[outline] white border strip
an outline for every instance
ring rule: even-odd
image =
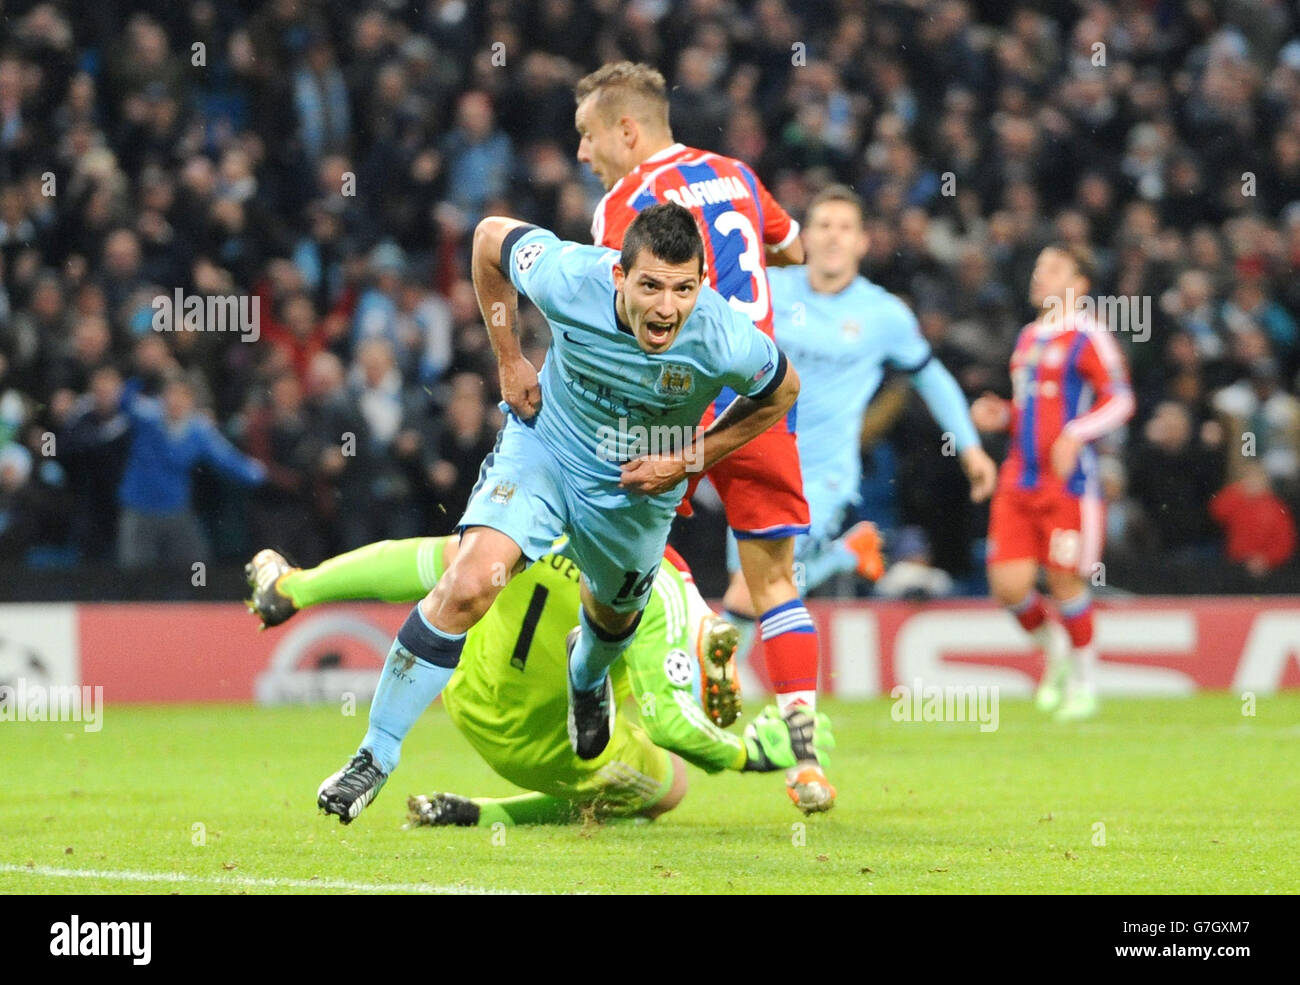
[[[260,878],[240,876],[222,877],[169,872],[120,871],[60,868],[40,865],[34,866],[0,863],[0,874],[14,874],[54,878],[116,880],[129,882],[208,885],[227,888],[298,889],[318,889],[360,893],[442,895],[521,895],[519,891],[490,889],[472,886],[395,883],[387,884],[355,882],[331,879]]]

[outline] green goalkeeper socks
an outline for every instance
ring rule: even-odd
[[[378,599],[389,602],[412,602],[424,597],[443,574],[443,547],[452,537],[383,540],[334,557],[313,568],[291,572],[280,580],[279,587],[299,609],[326,602],[359,599]]]
[[[577,813],[574,804],[570,801],[538,793],[528,793],[508,798],[472,798],[480,808],[479,827],[490,827],[496,823],[503,823],[508,826],[527,824],[567,824],[574,821]]]

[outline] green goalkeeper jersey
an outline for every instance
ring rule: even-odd
[[[566,634],[577,624],[580,610],[579,569],[571,559],[554,553],[538,560],[509,583],[483,618],[469,631],[460,664],[442,697],[457,726],[496,772],[525,789],[551,791],[564,786],[564,778],[600,765],[600,759],[585,763],[574,756],[567,733]],[[664,560],[633,643],[611,670],[620,717],[637,715],[652,742],[711,773],[744,763],[742,739],[713,725],[700,702],[701,675],[682,575]]]

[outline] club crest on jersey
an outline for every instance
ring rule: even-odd
[[[515,265],[520,273],[526,272],[545,249],[544,245],[540,243],[530,243],[515,253]]]
[[[860,337],[862,330],[861,324],[855,320],[851,319],[847,319],[841,325],[841,334],[844,340],[848,342],[854,342]]]
[[[512,498],[516,491],[516,483],[503,481],[498,483],[493,489],[490,495],[490,501],[494,503],[503,504],[507,504]]]
[[[1064,362],[1066,353],[1062,347],[1050,346],[1045,349],[1042,358],[1042,363],[1045,368],[1053,368],[1060,365]]]
[[[654,387],[656,393],[662,396],[682,396],[692,393],[694,388],[693,371],[691,367],[685,365],[669,363],[663,366],[661,373]]]

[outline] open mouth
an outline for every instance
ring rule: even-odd
[[[671,337],[674,326],[672,323],[654,322],[646,322],[646,328],[647,340],[653,345],[663,345],[667,343]]]

